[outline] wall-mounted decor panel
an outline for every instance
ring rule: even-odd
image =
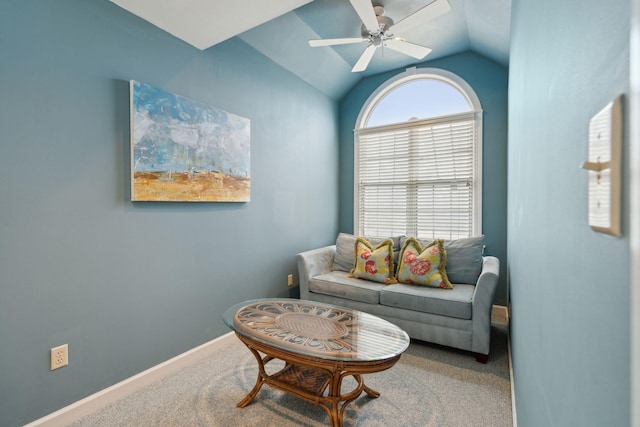
[[[131,117],[131,201],[201,202],[246,202],[250,200],[250,120],[245,118],[163,90],[137,81],[130,81]]]
[[[588,182],[588,217],[591,228],[596,231],[621,237],[620,223],[621,215],[620,205],[621,195],[621,156],[622,124],[621,95],[610,102],[589,121],[589,133],[588,160],[583,163],[582,167],[589,171]]]

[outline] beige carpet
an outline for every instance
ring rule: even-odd
[[[365,383],[382,393],[378,399],[372,399],[364,394],[347,407],[344,417],[344,426],[506,426],[512,426],[510,383],[507,347],[507,327],[495,324],[492,328],[492,348],[488,363],[484,365],[476,362],[473,354],[414,340],[398,362],[391,370],[365,376]],[[256,360],[234,335],[222,341],[220,351],[215,355],[145,388],[73,424],[72,427],[102,426],[328,426],[330,421],[324,409],[265,385],[251,404],[244,408],[237,408],[236,404],[252,389],[257,377]]]

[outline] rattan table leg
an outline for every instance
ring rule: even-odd
[[[342,399],[341,392],[342,376],[340,371],[335,370],[331,378],[331,382],[329,386],[328,396],[327,396],[330,401],[330,419],[332,427],[343,427],[343,408],[340,408],[340,403]]]
[[[259,371],[257,380],[255,385],[248,395],[239,402],[237,403],[237,407],[243,408],[249,404],[255,397],[258,393],[262,386],[266,381],[266,374],[264,368],[264,362],[259,353],[254,349],[247,345],[247,346],[258,362]],[[272,359],[268,357],[267,361]]]
[[[371,388],[364,384],[363,385],[363,389],[369,397],[373,398],[377,398],[380,396],[380,392],[377,391]]]

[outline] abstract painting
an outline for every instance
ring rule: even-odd
[[[199,202],[248,202],[250,198],[250,123],[248,119],[154,87],[137,81],[130,81],[131,112],[131,201]]]

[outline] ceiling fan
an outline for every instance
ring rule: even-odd
[[[364,71],[372,59],[376,49],[383,46],[393,50],[418,59],[422,59],[431,52],[430,48],[408,42],[397,34],[433,19],[449,11],[451,7],[447,0],[436,0],[396,23],[390,18],[384,15],[384,8],[380,6],[372,6],[371,0],[349,0],[358,15],[363,23],[361,31],[362,37],[358,38],[345,38],[309,40],[309,46],[318,47],[358,43],[367,43],[368,45],[353,68],[352,72]]]

